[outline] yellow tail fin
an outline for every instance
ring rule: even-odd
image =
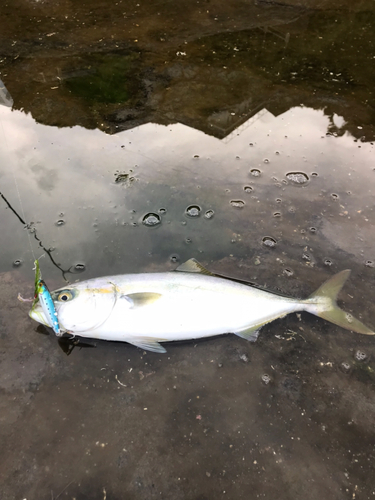
[[[358,333],[369,335],[375,335],[375,332],[369,328],[360,321],[338,307],[336,300],[339,293],[350,274],[350,270],[345,270],[338,273],[321,285],[305,302],[307,311],[312,313],[341,327]]]

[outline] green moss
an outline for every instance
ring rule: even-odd
[[[356,378],[362,382],[367,383],[375,383],[375,372],[374,370],[369,364],[361,362],[355,362],[354,365]]]
[[[100,54],[94,54],[89,61],[84,61],[84,69],[80,68],[78,76],[71,76],[66,79],[66,86],[71,93],[92,103],[125,103],[138,95],[140,88],[140,80],[136,72],[137,68],[136,63],[139,58],[135,55],[111,54],[104,55]]]

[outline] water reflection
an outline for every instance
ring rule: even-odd
[[[271,235],[278,247],[263,262],[275,266],[275,256],[280,260],[280,273],[287,267],[297,270],[298,266],[323,266],[330,259],[337,268],[348,267],[348,259],[362,265],[373,260],[374,234],[372,223],[373,145],[364,143],[360,147],[348,133],[335,137],[324,134],[330,123],[326,113],[301,106],[292,109],[277,117],[264,112],[225,142],[181,124],[165,126],[150,123],[112,136],[97,130],[88,130],[81,127],[58,129],[37,124],[29,115],[1,108],[0,112],[7,145],[0,153],[2,165],[12,166],[15,176],[7,168],[2,171],[3,189],[17,206],[15,179],[22,199],[26,222],[33,222],[46,247],[54,247],[54,259],[66,270],[78,262],[85,262],[84,276],[130,271],[145,267],[150,259],[169,259],[170,254],[179,254],[182,260],[205,253],[216,261],[230,254],[251,261],[261,253],[265,235]],[[8,270],[16,258],[26,263],[32,261],[25,235],[15,219],[8,214],[1,223],[11,235],[2,254],[1,267]],[[150,231],[146,226],[157,226],[159,231]],[[262,172],[254,177],[253,170]],[[201,211],[206,217],[196,217]],[[134,181],[129,183],[130,173]]]
[[[10,94],[6,88],[4,84],[0,78],[0,105],[3,105],[8,107],[12,107],[13,105],[13,100]]]
[[[119,2],[111,6],[110,14],[100,1],[93,0],[90,16],[86,16],[86,6],[82,5],[73,16],[66,4],[53,8],[44,1],[34,5],[38,17],[38,34],[42,49],[30,43],[4,45],[0,68],[3,80],[14,99],[14,108],[29,112],[40,123],[59,126],[81,125],[90,129],[99,128],[111,134],[150,122],[165,124],[179,122],[226,140],[268,113],[275,117],[302,103],[315,109],[324,109],[329,119],[326,130],[333,134],[341,135],[348,131],[358,139],[369,141],[374,138],[371,109],[368,105],[367,89],[372,88],[373,71],[374,11],[365,1],[355,8],[343,1],[343,9],[350,13],[346,16],[339,16],[323,2],[314,1],[281,3],[264,1],[251,3],[238,1],[230,5],[220,2],[204,10],[199,3],[183,2],[177,6],[170,2],[123,5]],[[183,16],[185,23],[176,30],[173,16]],[[17,41],[17,25],[9,24],[8,30]],[[59,28],[52,31],[47,20],[52,18]],[[112,20],[109,37],[106,21],[109,14]]]

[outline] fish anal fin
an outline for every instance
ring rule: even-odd
[[[131,308],[141,307],[152,304],[158,300],[162,297],[162,294],[157,293],[153,292],[138,292],[136,293],[132,293],[124,295],[123,297],[131,303]]]
[[[127,342],[133,345],[142,349],[158,353],[166,353],[166,349],[158,342],[158,340],[163,341],[163,339],[157,339],[150,337],[134,337],[130,340],[127,340]]]
[[[233,332],[236,333],[234,334],[249,341],[254,342],[257,340],[261,327],[262,326],[257,325],[237,332]]]
[[[198,273],[211,276],[216,276],[208,270],[194,258],[193,257],[176,268],[176,272],[177,271],[183,272]]]

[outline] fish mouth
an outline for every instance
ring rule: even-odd
[[[52,327],[51,326],[47,320],[41,307],[38,303],[29,312],[29,317],[38,322],[48,327]]]
[[[52,328],[54,328],[52,326],[47,319],[40,304],[38,302],[29,312],[29,317],[39,323],[42,324],[47,327]],[[60,333],[61,335],[67,331],[61,327],[61,324],[60,326]]]

